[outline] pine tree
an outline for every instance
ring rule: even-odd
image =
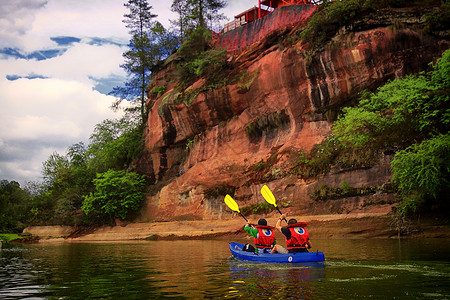
[[[132,37],[129,43],[129,50],[123,54],[126,62],[120,66],[129,74],[130,78],[125,84],[125,86],[113,88],[112,94],[120,98],[114,103],[113,107],[117,108],[123,99],[135,101],[136,105],[127,110],[131,114],[139,112],[139,118],[142,125],[146,122],[148,112],[147,111],[145,93],[146,88],[149,81],[152,67],[158,62],[159,56],[155,52],[155,48],[153,44],[155,20],[156,15],[151,13],[152,7],[149,5],[147,0],[129,0],[123,5],[129,9],[129,13],[124,15],[125,19],[123,21],[126,25]]]
[[[190,27],[190,20],[188,16],[187,0],[174,0],[171,6],[171,11],[177,14],[177,18],[173,20],[170,20],[171,24],[177,28],[178,32],[179,43],[182,44]]]
[[[187,0],[188,15],[191,19],[195,20],[196,28],[207,28],[207,21],[210,21],[210,25],[225,18],[223,14],[219,14],[218,11],[226,6],[226,2],[222,0]]]

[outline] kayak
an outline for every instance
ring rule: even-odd
[[[243,251],[244,245],[236,242],[232,242],[229,244],[229,248],[233,256],[239,259],[258,262],[275,263],[291,263],[314,262],[320,262],[325,260],[323,252],[315,252],[293,253],[259,253]]]

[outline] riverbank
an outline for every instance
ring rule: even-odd
[[[24,231],[43,241],[83,242],[94,241],[112,241],[173,239],[217,239],[224,238],[229,239],[231,235],[240,238],[248,237],[243,229],[245,222],[242,218],[237,217],[230,220],[184,221],[137,223],[122,224],[117,226],[105,226],[93,229],[65,227],[61,226],[42,226],[28,227]],[[312,239],[369,238],[398,238],[398,232],[392,221],[392,217],[384,213],[361,213],[357,214],[322,215],[304,216],[300,220],[308,223],[308,229]],[[450,238],[450,228],[447,220],[431,219],[423,219],[409,224],[409,234],[401,237],[408,238]],[[268,224],[275,225],[277,218],[267,217]]]

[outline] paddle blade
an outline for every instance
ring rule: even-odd
[[[240,213],[239,207],[237,203],[235,201],[231,196],[227,194],[224,200],[227,206],[232,210],[236,212]]]
[[[275,196],[273,194],[270,190],[265,184],[261,189],[261,193],[265,200],[269,203],[277,207],[276,202]]]

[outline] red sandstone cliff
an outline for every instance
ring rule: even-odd
[[[239,47],[248,46],[237,57],[235,53],[230,59],[234,65],[255,76],[248,89],[244,89],[237,83],[218,89],[200,93],[189,105],[172,101],[176,93],[170,66],[154,75],[154,81],[150,86],[157,84],[167,86],[165,94],[150,100],[151,111],[149,115],[145,137],[145,152],[138,165],[138,170],[153,178],[158,188],[148,194],[147,205],[142,214],[142,220],[186,220],[228,218],[233,216],[223,202],[223,190],[231,189],[235,191],[234,197],[241,207],[264,201],[260,193],[262,183],[249,180],[246,170],[251,166],[268,159],[271,155],[278,154],[278,163],[271,169],[277,179],[276,172],[282,172],[289,163],[289,154],[302,149],[308,151],[328,134],[332,125],[330,114],[363,89],[373,87],[392,79],[423,70],[448,47],[448,41],[425,35],[410,28],[393,30],[385,19],[383,24],[373,24],[334,38],[333,46],[310,55],[302,42],[285,47],[277,42],[280,34],[288,35],[292,27],[282,27],[270,32],[262,39],[250,45],[241,42]],[[389,160],[389,155],[371,169],[342,172],[336,171],[318,180],[305,182],[293,176],[282,176],[278,179],[268,183],[285,212],[292,214],[321,214],[378,211],[387,211],[396,198],[391,194],[378,193],[330,202],[314,202],[311,198],[312,191],[322,184],[337,185],[344,181],[353,187],[370,186],[380,186],[390,181]],[[236,42],[246,29],[241,28],[234,37],[229,32],[227,38]],[[404,16],[410,19],[411,15],[406,11],[398,12],[397,18]],[[249,124],[255,124],[257,130],[249,132]],[[193,85],[192,89],[203,84],[201,79]],[[264,27],[264,19],[260,19],[258,26]]]

